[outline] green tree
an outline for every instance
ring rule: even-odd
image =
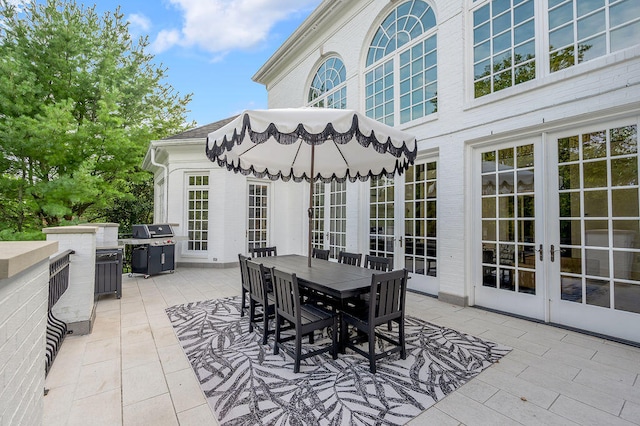
[[[145,52],[149,44],[147,37],[133,41],[120,9],[99,16],[93,7],[78,6],[73,0],[48,0],[44,3],[33,0],[19,7],[9,0],[0,0],[0,216],[0,226],[20,232],[58,225],[68,220],[118,219],[116,212],[137,210],[125,207],[127,203],[140,204],[142,187],[152,192],[149,173],[139,168],[150,140],[159,139],[185,130],[194,124],[184,122],[191,95],[181,96],[165,81],[167,69],[153,63],[153,56]],[[142,217],[149,216],[149,202]],[[117,217],[108,217],[106,210]]]

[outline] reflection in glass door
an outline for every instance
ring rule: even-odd
[[[535,277],[535,238],[534,150],[533,143],[482,153],[482,252],[483,274],[482,285],[508,291],[532,294],[536,294]]]
[[[269,238],[268,225],[269,221],[268,212],[269,212],[268,205],[269,184],[248,183],[248,212],[247,235],[247,240],[248,248],[259,247],[264,247],[269,245]]]
[[[557,262],[559,254],[559,283],[552,293],[552,300],[560,299],[557,308],[551,310],[551,321],[638,341],[640,336],[640,228],[637,125],[628,125],[567,135],[557,139],[557,198],[559,214],[559,247],[553,247],[549,253]]]

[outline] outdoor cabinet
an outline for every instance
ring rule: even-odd
[[[95,295],[107,294],[111,294],[115,293],[117,298],[121,298],[122,290],[123,256],[122,249],[98,249],[96,252],[95,275]]]
[[[173,271],[175,268],[175,244],[162,244],[160,245],[146,245],[135,247],[132,252],[131,273],[137,273],[144,274],[146,279],[149,276],[168,271]]]

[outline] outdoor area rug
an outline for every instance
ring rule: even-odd
[[[410,316],[405,317],[407,359],[401,360],[398,353],[377,362],[377,374],[370,374],[368,360],[348,349],[334,361],[328,352],[302,361],[299,374],[293,374],[293,360],[283,351],[273,356],[273,334],[267,345],[262,345],[259,332],[248,333],[248,316],[240,317],[240,297],[233,297],[174,306],[166,310],[184,351],[218,420],[221,425],[400,425],[407,422],[496,362],[509,352],[509,348],[432,324]],[[329,344],[326,334],[321,337],[316,336],[315,345]],[[303,341],[303,350],[311,348],[306,337]]]

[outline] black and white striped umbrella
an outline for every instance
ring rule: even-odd
[[[246,111],[226,125],[208,135],[206,149],[207,158],[221,166],[237,173],[275,180],[318,181],[329,182],[333,180],[340,182],[362,180],[383,176],[390,177],[401,174],[414,163],[417,153],[416,137],[367,117],[354,110],[315,108],[290,108]],[[309,267],[311,262],[311,244],[313,185],[311,185],[309,216]]]

